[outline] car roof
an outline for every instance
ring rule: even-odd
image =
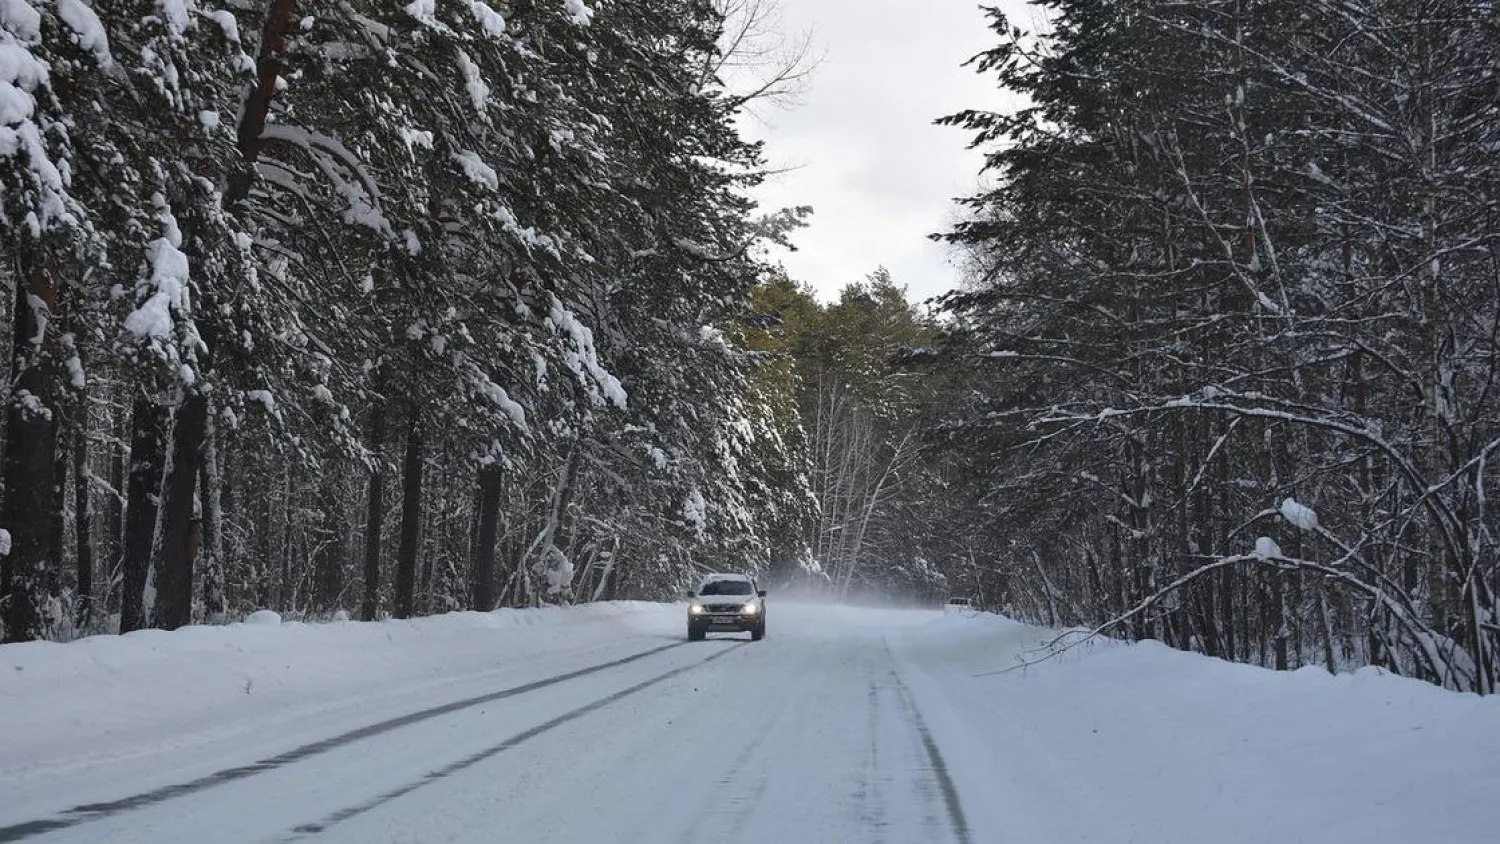
[[[754,580],[750,575],[735,573],[711,573],[704,577],[703,582],[723,581],[727,580],[748,581]]]

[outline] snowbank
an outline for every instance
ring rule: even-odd
[[[1500,836],[1500,698],[1459,694],[1373,669],[1335,676],[1317,667],[1284,673],[1202,657],[1149,641],[1132,645],[1100,639],[1050,661],[999,674],[1056,634],[990,615],[969,618],[948,616],[899,640],[898,655],[952,767],[961,789],[979,780],[962,770],[990,770],[990,786],[981,793],[961,793],[965,809],[998,816],[975,827],[1013,829],[1017,841],[1076,842],[1360,842],[1492,842]],[[993,781],[996,759],[1010,772],[1008,781]]]

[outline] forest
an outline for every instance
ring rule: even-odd
[[[1500,590],[1494,460],[1500,447],[1500,227],[1499,18],[1491,4],[1448,0],[1206,0],[1202,2],[1046,0],[1044,32],[1032,32],[992,10],[995,47],[974,60],[977,70],[1027,97],[1027,107],[1007,114],[973,110],[946,118],[985,151],[988,185],[965,201],[966,217],[947,237],[971,252],[973,283],[945,300],[955,330],[948,356],[984,373],[947,429],[999,573],[1029,618],[1091,627],[1277,668],[1375,666],[1452,688],[1492,693],[1500,676]]]
[[[729,338],[745,318],[747,293],[767,269],[753,254],[798,226],[801,209],[758,214],[744,193],[763,171],[759,147],[740,138],[733,121],[754,95],[721,86],[725,6],[700,0],[643,3],[540,0],[387,3],[304,0],[233,2],[0,2],[0,180],[3,199],[6,395],[1,613],[6,641],[234,620],[262,606],[309,619],[344,612],[367,618],[662,593],[708,558],[755,570],[797,555],[782,544],[808,500],[751,356]]]
[[[769,172],[767,151],[741,133],[744,112],[796,69],[741,87],[746,4],[716,0],[237,0],[0,0],[0,292],[7,307],[0,620],[6,642],[231,621],[264,607],[301,619],[388,617],[624,598],[671,599],[705,569],[756,570],[772,583],[843,599],[933,604],[952,594],[1027,621],[1141,639],[1275,668],[1376,666],[1454,689],[1491,693],[1500,679],[1500,522],[1488,506],[1500,442],[1499,18],[1486,3],[1382,0],[1043,0],[1029,23],[989,10],[991,49],[969,61],[998,88],[1025,95],[1024,108],[933,116],[986,156],[943,241],[955,255],[954,292],[919,303],[884,268],[850,265],[847,279],[791,279],[767,249],[795,241],[809,208],[760,209],[746,196]]]

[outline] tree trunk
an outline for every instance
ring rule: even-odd
[[[383,406],[377,401],[371,408],[369,448],[373,456],[373,463],[367,483],[367,514],[365,532],[364,579],[364,594],[361,609],[361,619],[372,622],[377,616],[380,579],[380,560],[381,528],[383,520],[384,464],[382,454],[385,435],[385,414]]]
[[[153,626],[172,631],[192,622],[193,566],[198,551],[199,527],[195,513],[195,494],[207,420],[207,399],[201,393],[187,396],[174,415],[172,452],[162,489],[160,542],[156,580],[157,597],[152,616]]]
[[[55,511],[60,503],[55,491],[59,478],[55,476],[59,406],[49,399],[57,390],[56,378],[32,341],[42,333],[36,309],[47,306],[41,297],[18,290],[13,317],[14,361],[19,370],[12,378],[14,389],[6,411],[7,435],[3,464],[4,486],[3,528],[9,531],[10,549],[0,560],[0,642],[17,642],[38,639],[44,634],[41,610],[45,594],[45,574],[55,541]]]
[[[402,515],[396,574],[395,618],[410,618],[413,613],[416,570],[421,528],[422,501],[423,442],[419,423],[414,416],[409,425],[403,470],[403,492]]]
[[[131,454],[127,503],[124,518],[125,526],[122,583],[120,632],[124,633],[143,628],[146,624],[144,598],[150,569],[151,554],[157,520],[157,498],[160,492],[165,454],[165,432],[168,421],[167,409],[143,396],[137,399],[132,410]]]
[[[70,473],[70,461],[75,409],[59,401],[55,406],[56,427],[53,448],[54,465],[52,474],[53,484],[51,488],[53,500],[49,512],[49,558],[46,570],[51,573],[47,579],[54,581],[64,570],[66,523],[67,479]]]
[[[1274,643],[1274,669],[1282,671],[1288,670],[1289,664],[1288,641],[1289,637],[1287,611],[1285,596],[1285,585],[1281,571],[1274,570],[1270,573],[1271,581],[1271,606]]]
[[[202,591],[205,621],[215,624],[224,622],[227,612],[224,578],[224,564],[221,538],[223,521],[221,495],[221,475],[213,413],[209,412],[206,417],[205,433],[199,475],[201,514],[202,551],[200,568],[203,586]]]
[[[288,463],[283,474],[281,506],[281,539],[278,555],[279,573],[277,599],[275,609],[279,612],[286,613],[295,609],[295,592],[292,571],[292,563],[294,546],[293,535],[293,493],[292,466]]]
[[[501,469],[494,463],[481,468],[479,472],[480,502],[478,537],[473,576],[472,608],[479,611],[494,610],[496,601],[495,580],[496,543],[498,531],[498,519],[503,477]]]
[[[15,355],[17,351],[16,338],[17,300],[23,297],[20,257],[10,248],[10,243],[0,243],[0,373],[5,374],[5,380],[0,385],[0,398],[8,406],[13,396]],[[8,420],[6,425],[0,425],[0,459],[3,459],[9,441]],[[0,558],[0,573],[6,571],[4,561]],[[0,591],[0,601],[5,596]]]
[[[272,573],[276,571],[274,538],[275,526],[274,499],[275,481],[271,476],[274,469],[263,453],[259,461],[261,469],[258,478],[259,505],[256,517],[258,522],[256,534],[258,569],[252,579],[254,585],[255,603],[258,608],[270,608],[276,601],[275,580]]]
[[[596,602],[613,595],[617,561],[619,557],[620,535],[616,534],[610,550],[603,553],[607,555],[600,578],[591,600]]]
[[[434,561],[444,554],[441,538],[445,527],[444,516],[447,512],[447,493],[446,473],[435,473],[434,477],[427,478],[427,489],[430,505],[422,514],[422,525],[419,532],[418,555],[421,561],[419,586],[413,611],[414,615],[431,615],[435,604],[435,578]],[[438,455],[435,467],[447,466],[447,455],[445,451]]]
[[[256,61],[256,83],[247,93],[237,129],[237,143],[244,166],[232,176],[225,198],[228,204],[241,202],[249,196],[255,165],[264,142],[262,138],[278,79],[283,71],[281,56],[285,48],[286,35],[290,32],[294,21],[295,0],[272,0],[262,32],[259,54]]]
[[[314,591],[312,604],[316,611],[325,612],[335,609],[343,587],[344,541],[345,533],[339,517],[339,505],[335,478],[331,476],[326,479],[323,487],[321,504],[322,518],[313,558]]]
[[[88,461],[88,423],[87,403],[80,401],[75,412],[73,428],[73,479],[75,500],[74,515],[77,579],[75,625],[80,632],[85,631],[92,620],[94,596],[94,557],[91,533],[92,519],[90,488],[87,475]]]
[[[128,416],[122,418],[118,426],[111,426],[111,441],[109,445],[109,482],[111,489],[107,499],[104,549],[102,558],[109,567],[110,581],[107,585],[106,612],[116,612],[119,607],[119,594],[114,578],[118,577],[123,565],[125,521],[126,469],[126,448],[123,440],[130,435],[130,420]]]

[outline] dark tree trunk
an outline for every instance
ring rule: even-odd
[[[339,505],[335,480],[331,477],[325,482],[322,497],[322,520],[313,561],[314,583],[314,608],[322,613],[335,608],[343,588],[343,569],[345,554],[345,529],[339,517]]]
[[[258,460],[261,470],[258,477],[259,506],[257,514],[256,548],[257,570],[253,578],[255,603],[258,608],[270,608],[275,602],[274,578],[272,573],[276,571],[274,556],[274,494],[275,482],[271,475],[272,469],[262,453]]]
[[[192,622],[193,568],[199,545],[199,528],[194,511],[195,495],[207,420],[207,398],[200,394],[187,396],[174,415],[172,453],[164,484],[161,504],[159,562],[156,572],[156,599],[152,620],[153,626],[172,631]]]
[[[202,551],[200,568],[203,586],[202,591],[205,619],[211,623],[222,623],[227,613],[225,593],[222,536],[221,473],[213,416],[211,412],[206,417],[205,435],[199,472],[201,516]]]
[[[281,612],[287,612],[294,609],[295,591],[292,580],[293,536],[293,493],[292,470],[288,465],[283,477],[281,507],[282,514],[281,525],[282,529],[279,556],[279,583],[276,609]]]
[[[130,418],[122,417],[120,426],[112,427],[109,447],[109,483],[111,490],[107,498],[105,533],[105,542],[102,558],[109,567],[110,581],[107,586],[106,612],[113,612],[119,609],[119,591],[114,578],[119,577],[123,564],[126,481],[126,448],[123,440],[130,435]]]
[[[1270,608],[1272,616],[1274,651],[1274,666],[1276,670],[1286,671],[1289,667],[1288,638],[1288,620],[1285,614],[1285,586],[1281,571],[1274,570],[1270,572],[1271,590]]]
[[[380,582],[381,530],[383,519],[384,470],[383,449],[385,434],[385,414],[383,406],[378,401],[371,408],[369,448],[373,456],[373,463],[367,483],[367,508],[365,532],[364,565],[364,594],[361,609],[361,619],[372,622],[377,617]]]
[[[422,503],[423,442],[419,423],[413,418],[409,424],[403,471],[403,495],[401,529],[398,552],[396,578],[395,617],[408,619],[413,614],[416,567],[420,538]]]
[[[419,558],[421,562],[419,587],[413,613],[417,615],[431,615],[435,604],[435,583],[434,560],[444,554],[442,539],[445,528],[444,517],[447,512],[447,493],[446,473],[427,478],[428,500],[435,499],[422,515],[423,525],[419,534]],[[438,454],[437,466],[447,466],[447,453]]]
[[[248,92],[237,129],[237,143],[244,165],[231,179],[225,200],[230,203],[241,202],[249,196],[255,164],[264,143],[262,137],[276,89],[276,83],[283,70],[281,56],[285,48],[285,39],[293,24],[296,0],[272,0],[263,28],[259,54],[256,61],[256,83]]]
[[[502,472],[498,465],[491,464],[481,468],[479,472],[479,524],[472,585],[472,609],[488,612],[495,608],[496,598],[495,588],[496,582],[495,566],[499,508],[502,489]]]
[[[59,404],[48,399],[57,391],[56,377],[31,341],[41,332],[26,291],[18,291],[13,316],[14,362],[20,371],[13,376],[13,397],[6,411],[7,436],[3,464],[5,493],[2,525],[10,534],[10,552],[0,558],[0,617],[4,631],[0,642],[30,641],[43,636],[41,608],[45,593],[45,572],[57,538],[56,521],[58,507],[56,461]],[[18,400],[25,393],[33,402]]]
[[[1233,661],[1248,655],[1248,648],[1244,648],[1242,642],[1238,646],[1235,634],[1236,614],[1235,610],[1237,605],[1236,594],[1240,578],[1235,567],[1223,568],[1219,592],[1220,606],[1219,606],[1223,653],[1224,658]],[[1223,485],[1216,488],[1221,501],[1220,512],[1231,512],[1227,494],[1221,491],[1228,487],[1228,479],[1226,475],[1223,479]],[[1227,460],[1220,463],[1227,468]]]
[[[75,410],[58,402],[55,412],[57,418],[53,453],[54,463],[52,475],[53,485],[51,489],[53,501],[49,511],[49,563],[47,569],[53,579],[64,571],[66,524],[67,479],[70,473],[70,466]]]
[[[75,413],[73,428],[73,479],[75,499],[74,516],[77,577],[76,592],[77,600],[75,622],[79,630],[85,630],[92,619],[94,596],[94,557],[91,533],[92,519],[90,488],[87,476],[88,461],[87,418],[87,404],[80,402]]]
[[[120,632],[124,633],[143,628],[146,623],[144,603],[144,593],[148,578],[158,513],[157,498],[160,493],[165,455],[165,434],[169,416],[167,409],[147,398],[137,398],[132,411],[131,455],[127,504],[124,518],[125,526],[122,583]]]

